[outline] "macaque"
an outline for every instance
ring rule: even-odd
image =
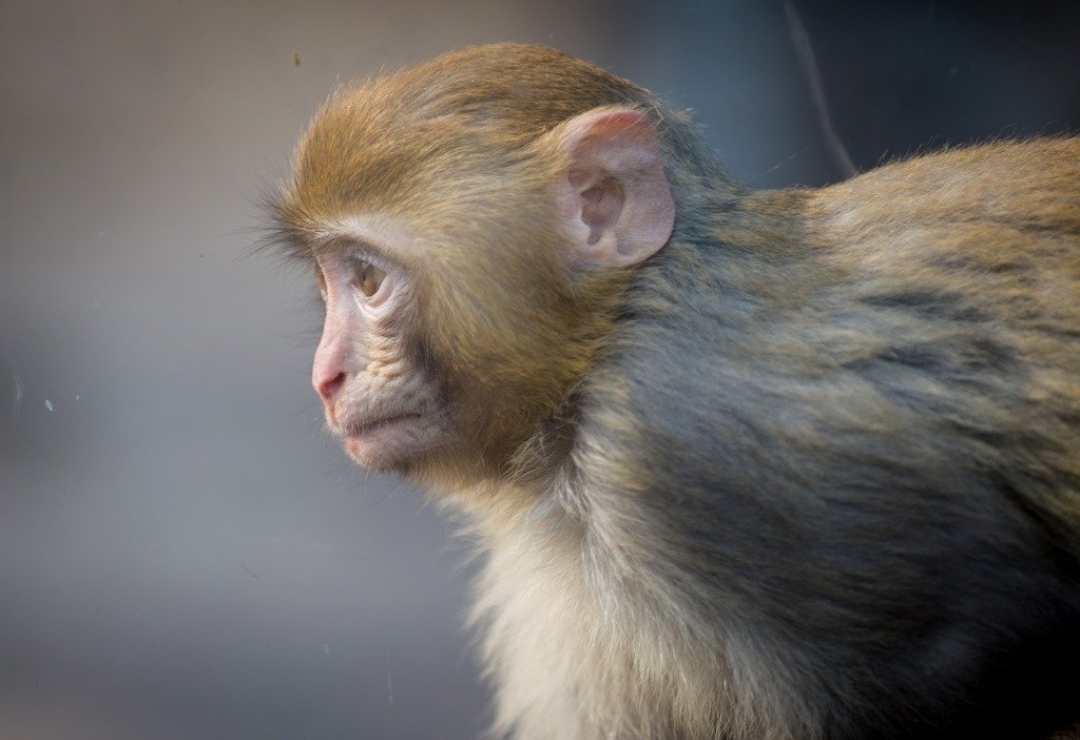
[[[1080,139],[1052,138],[960,148],[889,164],[828,188],[754,192],[728,179],[686,115],[662,106],[650,92],[578,59],[538,46],[496,45],[467,49],[334,93],[297,146],[294,175],[272,205],[284,250],[312,264],[327,311],[312,375],[330,427],[356,463],[422,483],[463,517],[483,556],[471,622],[481,635],[481,661],[495,693],[494,735],[522,740],[793,740],[1047,736],[1080,716]]]

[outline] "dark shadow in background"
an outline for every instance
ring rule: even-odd
[[[256,238],[258,185],[284,174],[294,139],[335,82],[423,58],[465,43],[511,39],[548,42],[606,65],[696,112],[733,176],[760,188],[837,180],[779,2],[500,2],[254,2],[7,2],[0,6],[0,737],[13,739],[468,738],[483,726],[485,701],[459,625],[468,586],[444,524],[413,491],[354,469],[320,433],[320,414],[306,379],[319,321],[308,282],[262,258],[243,257]],[[1007,8],[931,3],[795,3],[814,44],[835,128],[860,168],[921,149],[990,138],[1073,131],[1080,127],[1080,5],[1025,4]]]

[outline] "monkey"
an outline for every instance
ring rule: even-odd
[[[292,175],[271,200],[275,244],[313,269],[326,310],[311,376],[330,428],[356,463],[416,482],[460,518],[482,559],[469,620],[494,697],[493,736],[529,740],[809,740],[878,738],[1045,737],[1080,717],[1080,301],[1080,138],[1056,137],[957,147],[893,162],[827,187],[754,191],[728,177],[690,118],[628,80],[545,46],[500,44],[467,48],[336,91],[296,146]]]

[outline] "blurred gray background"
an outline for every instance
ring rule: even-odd
[[[468,44],[499,40],[540,41],[586,57],[655,89],[675,106],[693,108],[732,175],[757,187],[822,184],[842,177],[828,152],[781,3],[582,0],[449,0],[216,2],[212,0],[0,0],[0,738],[20,740],[311,738],[471,738],[485,725],[486,697],[460,626],[470,575],[450,530],[415,490],[356,470],[321,432],[321,414],[307,376],[320,322],[312,285],[251,246],[260,238],[259,197],[287,172],[290,150],[309,117],[336,83]],[[860,168],[919,149],[994,137],[1077,131],[1080,119],[1080,4],[795,3],[815,46],[835,127]]]

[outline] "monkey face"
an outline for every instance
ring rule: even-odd
[[[367,235],[345,234],[335,238],[315,255],[315,272],[325,307],[324,330],[313,361],[312,383],[323,402],[327,424],[332,432],[343,439],[346,450],[360,464],[373,469],[400,469],[418,457],[439,449],[448,441],[445,406],[438,384],[432,381],[430,371],[408,351],[400,327],[411,286],[407,270]]]

